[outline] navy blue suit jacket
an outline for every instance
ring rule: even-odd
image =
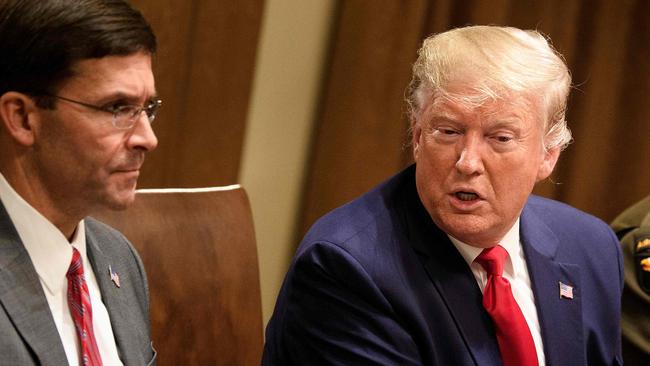
[[[419,199],[415,186],[413,166],[373,190],[321,218],[308,233],[298,249],[281,289],[273,316],[267,328],[262,365],[502,365],[491,318],[482,307],[482,294],[467,264],[445,234],[435,226]],[[621,255],[617,239],[607,225],[598,219],[558,202],[531,195],[521,215],[521,238],[537,307],[547,365],[620,365],[620,299],[623,281]],[[573,299],[559,298],[559,281],[573,286]]]

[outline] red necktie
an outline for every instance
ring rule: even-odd
[[[68,288],[67,295],[70,312],[74,321],[81,349],[81,364],[85,366],[101,366],[102,362],[93,332],[92,313],[90,298],[84,275],[83,266],[80,254],[76,248],[73,248],[73,256],[70,266],[66,275],[68,282]]]
[[[505,258],[509,255],[501,245],[490,248],[484,249],[480,255],[475,260],[486,270],[488,278],[483,297],[483,305],[493,320],[496,330],[497,339],[504,366],[537,366],[538,362],[535,345],[526,321],[512,294],[510,282],[502,276]]]

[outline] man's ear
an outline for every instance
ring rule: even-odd
[[[413,157],[415,161],[417,161],[419,150],[420,139],[422,131],[421,132],[421,127],[418,122],[414,119],[412,119],[411,122],[411,134],[412,139],[411,141],[413,149]]]
[[[31,146],[34,141],[33,121],[34,117],[33,111],[37,108],[34,101],[28,96],[21,93],[10,91],[0,96],[0,121],[9,135],[19,144],[26,146]]]
[[[537,178],[537,182],[541,181],[547,178],[552,172],[558,160],[561,151],[560,147],[555,147],[544,152],[543,151],[544,156],[539,168]]]

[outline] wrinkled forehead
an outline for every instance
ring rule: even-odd
[[[140,52],[129,55],[106,56],[101,58],[85,59],[77,61],[73,66],[74,73],[62,83],[61,89],[79,89],[91,96],[95,94],[99,95],[106,94],[124,95],[126,97],[150,96],[155,94],[155,83],[151,65],[151,54],[144,52]]]
[[[450,113],[475,114],[487,117],[514,116],[518,118],[533,121],[543,127],[544,116],[541,106],[541,99],[535,93],[511,90],[502,85],[486,82],[485,78],[469,69],[466,73],[458,72],[455,78],[450,78],[443,84],[436,88],[432,88],[421,95],[424,109],[421,117],[425,119],[430,118],[432,114]]]

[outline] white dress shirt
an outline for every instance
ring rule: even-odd
[[[71,263],[73,246],[80,252],[83,263],[85,277],[91,301],[94,333],[100,354],[104,365],[121,365],[108,313],[102,301],[96,278],[86,253],[86,239],[84,221],[80,221],[71,242],[49,221],[24,200],[9,184],[1,173],[0,176],[0,198],[14,225],[28,253],[37,273],[59,334],[70,366],[79,366],[79,343],[74,324],[67,301],[67,281],[66,274]]]
[[[508,252],[508,256],[504,265],[503,277],[507,279],[510,283],[514,297],[521,310],[530,330],[535,346],[538,358],[539,366],[545,366],[545,358],[539,322],[537,314],[534,296],[531,285],[527,267],[520,241],[519,232],[520,223],[518,218],[514,225],[506,234],[499,243]],[[483,292],[487,282],[487,274],[483,267],[473,261],[479,256],[483,249],[466,244],[453,237],[448,235],[452,242],[469,265],[480,288],[481,292]]]

